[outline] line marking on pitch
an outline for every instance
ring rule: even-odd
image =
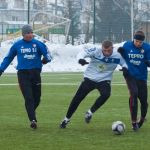
[[[56,86],[54,85],[58,86],[61,85],[59,86],[66,85],[70,86],[75,85],[79,85],[80,83],[81,82],[76,83],[78,82],[72,83],[68,83],[64,82],[66,83],[42,83],[42,85],[52,85]],[[6,83],[1,83],[0,86],[15,86],[19,84],[17,83],[8,83],[4,84]],[[121,83],[115,82],[117,83],[113,82],[110,84],[115,85],[127,85],[125,83]]]

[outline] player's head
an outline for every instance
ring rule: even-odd
[[[32,40],[33,36],[33,30],[31,25],[27,24],[23,26],[22,29],[22,35],[24,39],[24,40],[28,41]]]
[[[102,44],[102,51],[104,56],[108,57],[112,54],[113,50],[113,43],[111,41],[105,40],[107,41],[103,41]]]
[[[133,41],[135,46],[138,48],[140,48],[142,46],[143,42],[145,39],[145,35],[143,31],[136,31],[134,35],[134,41]]]

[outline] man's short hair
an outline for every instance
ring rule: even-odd
[[[102,42],[102,47],[107,48],[114,46],[113,45],[113,43],[111,41],[107,40],[106,40]]]
[[[134,35],[140,35],[145,36],[144,32],[140,30],[139,30],[137,31],[136,31]]]
[[[145,35],[143,31],[139,30],[140,31],[136,31],[134,34],[134,39],[142,41],[146,40],[145,39]]]

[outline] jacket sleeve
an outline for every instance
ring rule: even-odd
[[[0,71],[1,69],[4,73],[5,70],[9,65],[17,54],[17,51],[14,45],[10,48],[10,49],[8,53],[4,59],[3,60],[0,66]]]
[[[119,66],[120,65],[122,67],[128,68],[128,67],[124,58],[119,54],[118,53],[120,60]]]
[[[150,67],[150,44],[149,46],[148,44],[147,49],[144,59],[144,63],[148,66],[146,67]]]
[[[78,53],[77,56],[77,61],[79,61],[79,59],[83,59],[89,57],[90,58],[94,56],[96,52],[96,48],[92,48],[90,49],[85,49]]]
[[[47,62],[51,62],[52,58],[52,56],[48,48],[44,43],[40,42],[39,43],[39,50],[41,54],[41,56],[42,54],[44,58]]]

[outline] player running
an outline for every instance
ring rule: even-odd
[[[51,56],[45,44],[33,38],[34,37],[33,32],[33,30],[31,26],[27,24],[22,27],[22,31],[23,39],[22,39],[15,43],[14,44],[10,49],[8,55],[5,57],[0,66],[0,75],[2,75],[2,74],[12,61],[16,55],[17,57],[17,62],[18,60],[17,68],[18,72],[17,73],[19,85],[22,93],[25,100],[25,106],[30,122],[30,127],[36,130],[37,126],[36,110],[39,105],[41,96],[41,77],[40,75],[42,67],[42,63],[45,64],[51,61]],[[43,59],[41,60],[42,55],[43,55]]]
[[[147,76],[148,72],[147,69],[148,65],[150,68],[150,45],[144,42],[145,36],[143,32],[144,31],[137,31],[134,35],[134,40],[132,41],[128,41],[124,43],[123,47],[120,47],[118,50],[122,56],[125,60],[128,66],[128,69],[131,76],[128,78],[125,77],[126,81],[129,91],[130,95],[129,102],[129,107],[131,115],[132,127],[134,131],[136,131],[143,125],[147,112],[148,107],[147,96]],[[141,111],[141,115],[139,121],[137,121],[138,103],[138,98],[139,100],[141,105],[140,107]]]
[[[60,124],[60,128],[66,128],[66,126],[70,120],[72,116],[81,102],[88,94],[90,92],[95,89],[99,90],[100,95],[96,100],[92,107],[86,112],[85,117],[85,122],[88,123],[90,122],[93,114],[96,111],[105,103],[110,96],[111,92],[111,85],[112,75],[118,64],[122,65],[123,74],[128,77],[128,73],[127,66],[124,60],[121,56],[117,51],[113,51],[113,45],[111,41],[104,41],[102,44],[102,48],[96,48],[86,49],[78,54],[78,56],[77,56],[79,64],[84,65],[89,63],[84,59],[87,57],[91,58],[91,61],[90,61],[88,66],[84,73],[84,79],[81,84],[71,102],[66,115],[64,119]]]

